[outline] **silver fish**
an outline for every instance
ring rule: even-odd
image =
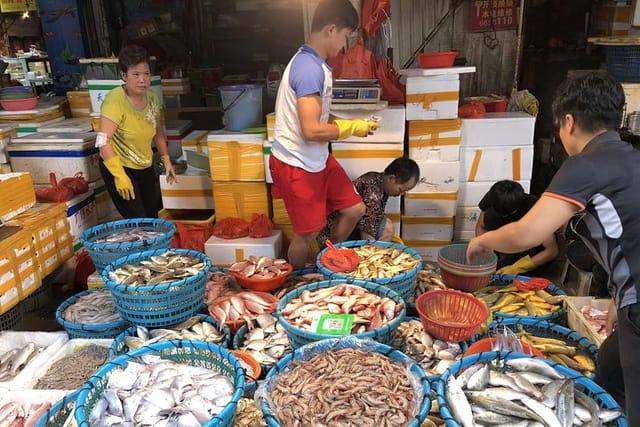
[[[459,424],[465,427],[474,427],[473,418],[471,407],[461,387],[458,383],[456,378],[452,376],[448,376],[446,384],[445,391],[447,401],[451,410],[452,414]]]
[[[535,372],[553,379],[559,379],[565,377],[546,363],[541,360],[532,358],[518,358],[514,359],[507,360],[506,365],[515,369],[521,371]]]

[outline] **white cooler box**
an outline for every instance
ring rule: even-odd
[[[462,119],[462,137],[461,146],[465,147],[480,147],[525,145],[529,145],[533,144],[535,121],[535,117],[523,112],[502,112],[498,113],[487,113],[485,117],[481,118],[476,118]]]
[[[352,136],[338,142],[371,143],[400,143],[404,142],[405,130],[405,107],[401,105],[391,106],[381,110],[363,109],[361,104],[357,105],[351,104],[332,104],[331,109],[331,114],[340,119],[366,119],[372,116],[380,117],[380,128],[371,134],[364,138]]]
[[[486,193],[487,193],[495,182],[493,181],[480,181],[478,182],[464,182],[460,183],[460,187],[458,193],[457,206],[477,206]],[[525,192],[529,193],[530,185],[530,181],[518,181],[522,186]]]
[[[462,147],[460,151],[460,181],[488,181],[495,182],[501,180],[508,179],[512,180],[531,179],[532,173],[534,150],[533,144],[524,146],[476,147]]]
[[[86,180],[90,182],[100,179],[99,164],[99,151],[95,146],[95,133],[38,133],[21,137],[12,140],[7,149],[10,157],[11,166],[14,171],[31,172],[34,184],[49,184],[49,172],[55,172],[58,177],[73,176],[78,172],[82,172]]]
[[[188,167],[184,174],[177,175],[177,182],[173,184],[166,183],[166,175],[159,175],[160,185],[163,207],[167,209],[205,209],[209,210],[214,209],[214,205],[212,187],[212,182],[208,172],[197,168]]]
[[[38,128],[38,132],[51,133],[73,133],[92,132],[93,130],[91,119],[90,117],[78,117],[74,118],[69,118],[65,120],[45,125]]]
[[[225,239],[214,236],[210,237],[205,244],[205,252],[214,266],[228,266],[236,262],[247,259],[251,256],[267,256],[273,258],[278,258],[282,250],[283,239],[282,230],[274,229],[272,235],[264,238],[253,238],[247,237],[235,239]]]

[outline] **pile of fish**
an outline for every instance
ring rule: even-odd
[[[231,296],[220,298],[213,304],[208,307],[209,314],[222,325],[227,323],[236,328],[248,321],[255,319],[260,315],[266,313],[273,313],[277,306],[279,300],[271,294],[263,292],[253,291],[245,291]]]
[[[607,337],[606,324],[608,310],[601,310],[595,307],[589,305],[585,305],[580,310],[582,314],[587,321],[599,335],[605,338]]]
[[[255,279],[270,279],[280,275],[286,274],[290,266],[290,264],[284,259],[276,259],[266,256],[256,257],[258,256],[250,256],[249,259],[234,263],[229,268],[229,270],[237,273],[243,277]]]
[[[488,286],[478,291],[474,292],[474,295],[485,302],[491,312],[498,312],[506,314],[525,316],[542,316],[551,314],[561,309],[564,299],[564,295],[554,295],[544,290],[522,292],[513,285],[505,286],[495,285],[493,286]]]
[[[285,283],[278,289],[274,291],[274,295],[280,299],[289,292],[294,290],[305,285],[316,282],[325,280],[324,274],[318,273],[305,273],[307,274],[294,275],[290,275]]]
[[[198,257],[168,251],[160,255],[155,255],[147,259],[139,261],[136,265],[128,264],[122,266],[114,271],[109,272],[109,279],[117,284],[136,286],[147,286],[171,283],[192,276],[196,275],[206,267],[205,263],[201,261]]]
[[[416,259],[410,254],[393,247],[388,248],[370,244],[366,244],[360,247],[352,247],[360,258],[360,262],[358,266],[354,271],[343,274],[359,278],[368,278],[372,279],[379,278],[387,278],[402,274],[415,268],[420,261]]]
[[[528,358],[508,359],[504,366],[499,368],[490,363],[479,363],[469,367],[456,377],[448,376],[445,386],[445,396],[450,411],[457,422],[464,427],[472,427],[478,425],[508,425],[521,426],[539,425],[551,427],[592,426],[612,421],[622,415],[620,411],[601,409],[597,402],[579,390],[571,379],[565,377],[540,359]],[[536,422],[541,424],[530,424]]]
[[[121,243],[129,243],[154,239],[165,235],[165,232],[162,232],[150,230],[145,230],[139,227],[138,227],[127,230],[113,233],[103,238],[94,240],[93,243],[102,244],[106,243],[110,244]]]
[[[101,346],[91,344],[83,347],[58,360],[52,364],[44,375],[37,382],[35,389],[72,390],[76,389],[82,386],[87,379],[100,367],[107,361],[108,353],[108,348]]]
[[[265,313],[260,315],[254,320],[249,322],[250,327],[241,339],[239,349],[248,353],[259,363],[263,365],[274,365],[285,355],[293,351],[283,327],[278,323],[276,318],[270,314]]]
[[[44,348],[37,347],[32,342],[20,348],[17,348],[4,352],[0,354],[0,381],[5,382],[10,381],[16,377],[34,357],[38,355]]]
[[[235,294],[243,290],[237,283],[234,277],[222,271],[211,271],[208,273],[204,297],[204,302],[207,304],[211,304],[218,298]]]
[[[320,353],[305,361],[295,361],[291,363],[290,368],[274,377],[268,385],[272,404],[271,408],[282,426],[406,426],[414,416],[416,396],[405,366],[393,362],[383,354],[347,348],[334,351]]]
[[[355,314],[351,333],[361,333],[378,329],[388,324],[399,315],[403,308],[404,304],[398,304],[390,298],[376,295],[359,286],[344,284],[340,284],[331,287],[318,289],[312,291],[306,290],[301,293],[299,297],[293,299],[279,312],[287,322],[302,329],[310,330],[315,318],[323,314]]]
[[[254,399],[242,398],[241,397],[236,408],[236,416],[234,422],[234,427],[266,427],[267,425],[263,417],[261,409],[259,408]]]
[[[447,289],[447,287],[442,280],[441,275],[438,273],[433,268],[423,267],[423,269],[418,271],[416,277],[416,284],[413,297],[414,301],[422,294],[430,290]]]
[[[439,375],[445,372],[454,362],[462,357],[462,351],[459,343],[448,343],[431,337],[424,329],[422,324],[419,320],[414,319],[401,322],[391,345],[416,361],[420,365],[427,375]]]
[[[25,426],[30,427],[35,426],[36,423],[49,409],[52,406],[50,402],[40,403],[19,402],[15,401],[7,403],[0,407],[0,426],[9,426],[14,427]]]
[[[98,325],[123,321],[117,310],[109,288],[104,287],[81,296],[72,304],[65,309],[62,314],[63,319],[72,323],[79,324]]]
[[[224,335],[211,323],[204,321],[198,316],[194,316],[181,323],[170,327],[150,330],[143,326],[136,326],[136,336],[129,336],[124,339],[125,343],[129,350],[133,350],[159,341],[182,340],[200,341],[214,343],[221,343],[224,339]]]
[[[139,360],[130,360],[125,368],[121,367],[114,368],[109,374],[108,383],[100,399],[96,401],[90,412],[89,420],[90,426],[119,425],[156,425],[190,427],[204,424],[220,413],[231,400],[234,392],[234,386],[228,377],[217,374],[206,368],[181,364],[152,355],[142,355]]]

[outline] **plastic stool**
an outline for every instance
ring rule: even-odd
[[[577,273],[578,277],[578,287],[576,291],[576,296],[589,296],[590,287],[593,280],[593,273],[586,271],[580,269],[576,267],[567,259],[565,262],[562,273],[560,279],[560,283],[564,286],[570,267]]]

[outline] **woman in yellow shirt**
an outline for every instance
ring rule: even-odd
[[[171,164],[162,119],[162,107],[155,93],[150,90],[151,76],[148,53],[143,47],[133,45],[122,48],[118,57],[118,62],[124,84],[110,91],[105,98],[101,108],[100,130],[96,140],[101,156],[100,170],[107,190],[111,196],[117,209],[124,218],[157,217],[158,198],[155,173],[152,160],[153,156],[152,143],[154,143],[161,157],[166,171],[167,180],[170,184],[176,181],[175,172]]]

